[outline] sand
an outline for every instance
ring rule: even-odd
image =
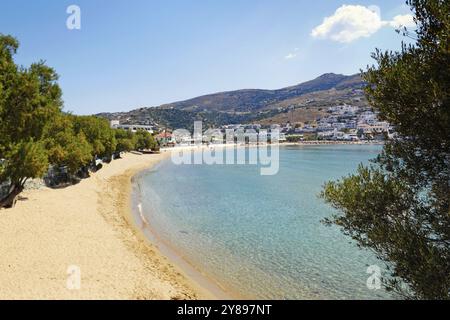
[[[88,179],[83,180],[80,184],[62,189],[43,189],[26,191],[21,195],[25,198],[18,202],[16,208],[0,211],[0,299],[208,299],[215,298],[212,294],[187,277],[181,269],[175,266],[162,255],[156,246],[149,243],[133,225],[130,209],[131,178],[137,173],[152,166],[170,153],[166,153],[159,155],[142,155],[126,154],[123,159],[114,161]],[[80,272],[78,278],[77,267]]]
[[[135,225],[131,207],[132,178],[139,172],[149,168],[170,155],[170,151],[157,155],[144,155],[126,154],[123,159],[114,161],[77,185],[61,189],[51,189],[47,188],[25,191],[14,209],[0,209],[0,299],[186,299],[227,299],[234,296],[223,292],[180,259],[171,255],[163,254],[157,243],[150,243],[143,233],[140,227]],[[80,289],[75,286],[77,275],[68,272],[79,268]],[[199,150],[198,147],[183,147],[176,150],[189,149]],[[221,147],[235,147],[229,145]]]

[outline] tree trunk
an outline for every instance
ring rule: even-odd
[[[19,185],[13,185],[10,192],[7,196],[0,200],[0,208],[10,208],[14,207],[17,201],[18,197],[18,196],[24,189],[24,187]]]

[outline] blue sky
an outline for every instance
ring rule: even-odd
[[[43,59],[60,74],[60,83],[64,93],[65,110],[80,114],[89,114],[107,111],[125,111],[144,106],[154,106],[214,92],[248,88],[274,89],[296,84],[329,72],[354,74],[371,62],[370,54],[376,47],[384,49],[398,49],[402,37],[394,31],[395,22],[410,13],[403,0],[343,1],[333,0],[164,0],[69,0],[0,0],[0,33],[14,35],[22,43],[15,61],[24,65]],[[74,4],[81,8],[81,30],[70,30],[66,27],[67,7]],[[372,5],[378,6],[381,22],[372,16],[360,21],[367,12],[362,6],[373,9]],[[325,17],[329,17],[328,23],[323,24]],[[344,4],[349,6],[337,12]]]

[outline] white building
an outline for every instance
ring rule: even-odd
[[[110,127],[114,129],[118,129],[116,128],[120,125],[120,121],[118,120],[111,120],[110,123]]]
[[[389,124],[386,122],[374,122],[373,124],[363,123],[358,124],[357,129],[359,130],[363,130],[364,134],[378,134],[386,132],[390,131],[389,130]]]
[[[339,105],[341,106],[336,106],[328,108],[329,112],[341,114],[341,115],[348,114],[353,114],[357,112],[358,111],[358,107],[353,106],[349,105]]]
[[[121,125],[119,120],[111,120],[110,123],[111,128],[116,129],[122,129],[133,132],[138,132],[136,131],[143,130],[148,132],[151,134],[155,133],[154,132],[153,127],[149,125]]]

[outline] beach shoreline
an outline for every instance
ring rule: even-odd
[[[203,292],[203,296],[205,296],[213,299],[228,300],[236,299],[239,295],[231,292],[221,286],[207,275],[197,268],[184,257],[182,253],[177,250],[167,241],[162,238],[157,231],[144,215],[141,205],[142,201],[139,191],[140,180],[149,170],[143,170],[135,175],[132,181],[133,186],[131,206],[131,218],[133,221],[134,226],[143,237],[147,241],[152,245],[156,246],[162,255],[163,255],[175,266],[181,270],[185,276],[196,284],[198,290]]]
[[[158,234],[150,228],[143,228],[133,201],[136,179],[162,161],[168,159],[173,151],[192,150],[197,152],[210,148],[239,148],[247,146],[231,145],[189,146],[166,149],[159,154],[148,155],[128,154],[106,165],[99,171],[76,185],[58,189],[43,188],[35,190],[26,190],[15,208],[0,211],[0,299],[153,299],[232,299],[241,297],[223,288],[188,262],[168,244],[158,238]],[[81,274],[81,289],[68,289],[67,284],[70,278],[69,267],[79,267]],[[280,146],[303,145],[296,143],[280,144]]]
[[[123,159],[116,160],[77,185],[61,189],[26,190],[15,208],[6,210],[0,210],[0,288],[0,299],[41,299],[45,300],[66,299],[155,299],[168,300],[215,299],[214,295],[209,292],[187,277],[183,271],[166,258],[157,247],[145,239],[131,221],[131,198],[132,178],[138,173],[150,168],[165,158],[167,154],[145,155],[126,154]],[[79,287],[70,286],[74,276],[79,277]],[[70,273],[74,267],[79,270],[79,275]]]
[[[149,170],[153,170],[158,164],[169,159],[171,154],[171,149],[163,149],[159,155],[160,157],[159,161],[152,166],[135,170],[131,175],[129,190],[128,194],[130,195],[129,201],[130,209],[126,215],[131,227],[135,229],[140,237],[151,246],[155,246],[162,255],[167,258],[172,265],[182,273],[202,299],[225,300],[230,300],[239,296],[235,293],[232,293],[228,291],[206,275],[200,270],[199,270],[183,257],[183,255],[160,237],[158,233],[147,220],[144,215],[140,206],[139,181]],[[178,150],[190,151],[196,149],[193,147],[185,147]]]

